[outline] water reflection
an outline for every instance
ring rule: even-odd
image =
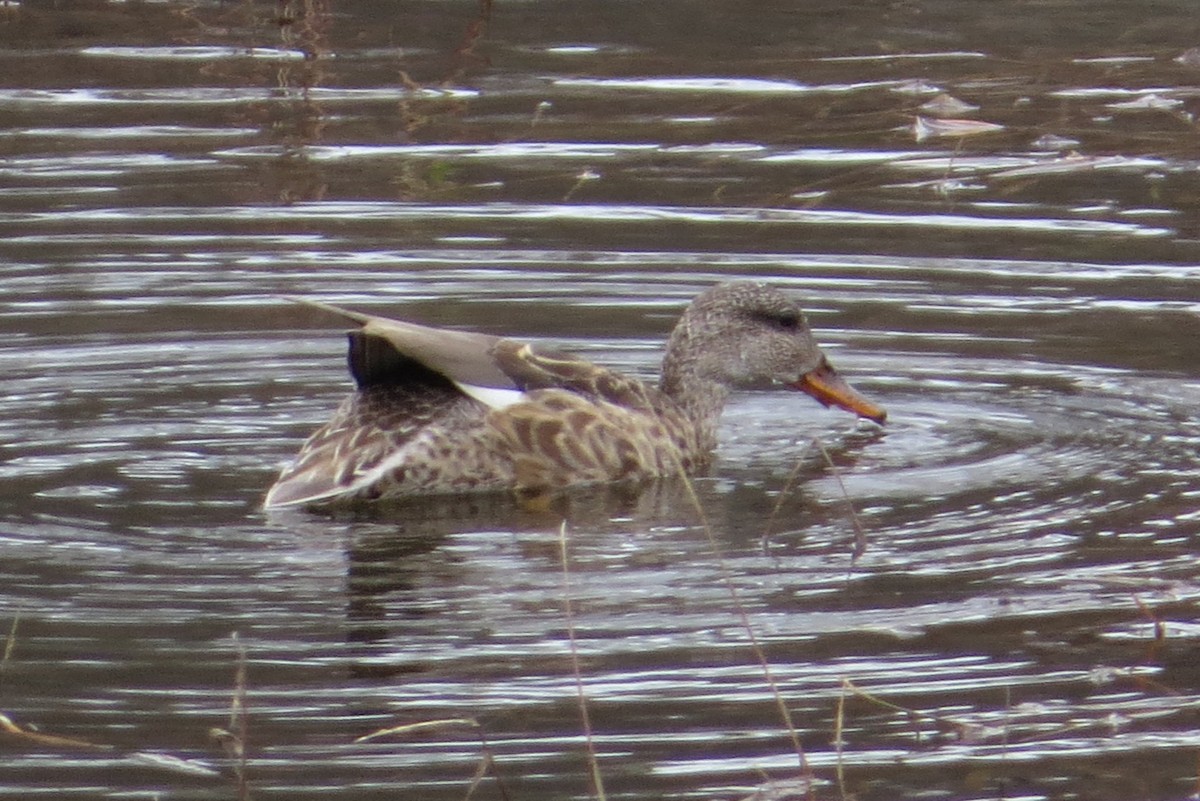
[[[920,2],[885,7],[693,5],[469,7],[330,4],[28,4],[0,11],[0,96],[10,134],[0,172],[0,483],[0,631],[11,632],[0,672],[0,709],[19,727],[109,748],[53,746],[10,731],[0,793],[23,797],[237,797],[230,759],[206,741],[208,728],[229,726],[239,636],[247,654],[250,774],[254,796],[462,799],[488,740],[495,762],[478,796],[561,797],[590,789],[566,630],[559,524],[565,517],[581,672],[609,796],[738,798],[796,777],[798,760],[729,593],[737,591],[796,723],[815,796],[1180,798],[1194,791],[1198,502],[1196,165],[1192,3],[1159,2],[1153,14],[1127,3],[1054,4]],[[276,468],[346,392],[341,337],[276,298],[298,293],[442,325],[549,339],[621,370],[651,376],[670,322],[702,287],[732,277],[768,278],[799,296],[841,370],[890,409],[887,430],[864,429],[796,399],[741,395],[725,417],[718,470],[696,485],[707,525],[677,484],[637,498],[583,497],[540,511],[499,499],[386,510],[360,517],[264,516],[257,509]],[[940,91],[968,104],[947,118],[1003,125],[1003,131],[915,140],[913,122]],[[399,723],[469,717],[479,724],[356,743],[355,738]],[[222,772],[216,779],[136,756],[177,755]],[[867,543],[857,559],[851,505]],[[804,779],[772,790],[808,793]]]

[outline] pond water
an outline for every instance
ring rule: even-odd
[[[906,0],[898,3],[310,2],[11,3],[0,6],[0,372],[0,633],[7,635],[0,677],[0,796],[16,798],[468,798],[528,799],[594,796],[587,733],[607,798],[1170,799],[1200,790],[1200,421],[1200,20],[1192,2]],[[259,509],[276,471],[349,389],[340,324],[280,298],[297,294],[427,323],[549,340],[636,375],[653,376],[667,330],[690,297],[723,278],[767,279],[799,297],[838,369],[891,415],[883,429],[791,394],[741,393],[725,413],[717,467],[689,491],[668,481],[637,497],[581,492],[543,510],[480,497],[335,516]]]

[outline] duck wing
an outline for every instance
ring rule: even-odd
[[[427,445],[431,432],[455,431],[481,440],[467,445],[487,449],[495,442],[505,451],[518,486],[532,487],[614,480],[664,474],[679,462],[677,420],[660,418],[664,396],[657,388],[564,352],[511,339],[429,327],[370,315],[315,301],[297,300],[335,314],[360,326],[349,333],[349,367],[358,387],[328,423],[310,437],[293,463],[285,469],[267,497],[267,507],[307,504],[367,491],[389,471],[401,467],[412,451]]]
[[[654,410],[659,395],[658,390],[637,379],[598,365],[563,351],[508,339],[500,339],[491,347],[491,356],[497,368],[520,389],[526,392],[545,389],[557,389],[566,390],[594,401],[603,401],[626,409],[647,412]]]
[[[328,303],[301,298],[290,298],[295,301],[339,316],[358,324],[360,328],[349,333],[349,368],[359,388],[383,385],[406,385],[429,382],[431,373],[448,379],[462,392],[494,408],[502,407],[519,399],[519,387],[497,364],[491,354],[492,348],[501,339],[496,336],[431,327],[358,312]]]
[[[445,330],[383,318],[308,299],[291,298],[298,302],[342,317],[361,327],[348,332],[348,364],[358,390],[344,401],[330,420],[307,439],[295,459],[284,469],[266,497],[267,508],[316,503],[366,489],[399,461],[422,436],[450,425],[462,427],[473,419],[483,420],[484,408],[476,403],[491,394],[519,396],[519,390],[495,365],[488,351],[498,337]]]
[[[496,363],[525,393],[521,401],[489,415],[489,425],[502,436],[512,457],[515,482],[521,488],[550,488],[572,484],[636,480],[689,468],[688,444],[690,433],[659,390],[639,380],[560,351],[535,346],[511,340],[499,340],[491,350]]]
[[[359,324],[360,329],[350,332],[349,367],[360,389],[371,386],[424,382],[428,377],[422,368],[445,377],[464,392],[493,408],[502,408],[521,399],[519,393],[539,389],[557,388],[632,408],[649,408],[656,391],[642,382],[560,350],[496,336],[436,328],[358,312],[327,303],[300,298],[292,300],[332,313]]]
[[[308,438],[293,461],[285,467],[267,495],[264,504],[267,508],[314,504],[367,490],[410,452],[426,432],[481,417],[484,410],[473,399],[464,396],[451,382],[432,372],[426,383],[381,384],[363,388],[347,397],[329,420]]]

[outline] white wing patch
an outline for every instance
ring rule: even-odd
[[[501,410],[520,402],[524,399],[524,392],[517,389],[507,388],[484,387],[463,383],[455,382],[456,386],[465,394],[477,400],[492,409]]]

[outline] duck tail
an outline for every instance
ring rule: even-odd
[[[321,310],[347,319],[363,326],[373,319],[374,316],[355,311],[321,301],[295,296],[281,296],[286,300]]]

